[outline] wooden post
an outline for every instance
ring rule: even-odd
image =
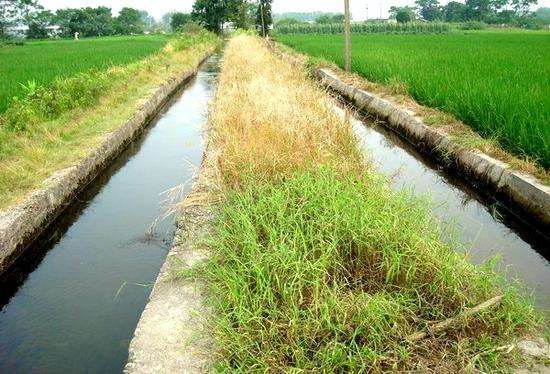
[[[349,0],[344,0],[345,8],[344,31],[345,44],[344,53],[344,61],[345,59],[344,67],[346,72],[350,72],[351,68],[351,54],[350,23],[350,19]]]

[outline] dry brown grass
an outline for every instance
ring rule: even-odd
[[[228,44],[222,64],[223,73],[221,77],[220,86],[212,111],[213,143],[221,150],[220,165],[224,181],[231,184],[238,183],[243,172],[251,172],[266,179],[283,177],[296,170],[313,165],[332,165],[342,170],[365,167],[348,124],[332,111],[325,92],[311,82],[303,70],[293,68],[292,64],[279,58],[270,52],[258,38],[243,35],[232,39]],[[246,49],[249,53],[241,54]]]

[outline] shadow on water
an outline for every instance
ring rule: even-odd
[[[94,180],[29,249],[0,280],[0,372],[20,373],[37,372],[44,373],[71,372],[120,373],[126,363],[129,342],[161,266],[165,259],[174,230],[170,219],[156,223],[154,232],[150,232],[151,226],[162,213],[163,192],[189,181],[202,160],[203,148],[202,130],[208,103],[214,94],[217,78],[218,57],[211,57],[201,68],[196,78],[188,83],[184,89],[172,98],[138,139],[129,145],[107,170]],[[187,194],[189,185],[181,191]]]
[[[352,108],[350,119],[355,133],[360,141],[362,149],[378,170],[389,176],[393,189],[409,189],[415,194],[428,195],[434,205],[433,211],[444,227],[450,227],[449,233],[443,232],[445,238],[457,244],[457,250],[465,251],[473,263],[481,263],[495,257],[500,258],[500,265],[510,278],[518,278],[534,296],[537,304],[545,309],[550,307],[550,265],[549,259],[550,238],[526,221],[512,212],[489,192],[472,188],[458,172],[453,173],[443,169],[435,162],[418,151],[408,142],[391,130],[375,122],[363,113],[356,113]],[[343,114],[343,108],[336,109]]]

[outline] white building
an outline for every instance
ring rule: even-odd
[[[6,34],[11,37],[18,39],[22,39],[26,38],[29,28],[27,25],[18,25],[14,26],[11,26],[6,29]],[[45,27],[48,32],[48,37],[52,38],[57,37],[61,34],[61,29],[59,25],[53,25]]]

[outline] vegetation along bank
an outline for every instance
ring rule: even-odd
[[[459,371],[465,368],[485,371],[502,370],[524,364],[524,359],[511,343],[539,329],[542,321],[529,302],[514,287],[506,286],[491,265],[475,266],[441,239],[441,231],[425,200],[414,197],[409,193],[391,191],[384,177],[376,173],[362,157],[348,123],[333,112],[327,95],[307,78],[307,74],[271,52],[260,38],[239,35],[229,42],[223,62],[218,91],[211,114],[210,151],[218,156],[217,171],[211,184],[218,187],[205,198],[215,202],[216,223],[204,243],[212,255],[206,264],[193,269],[182,269],[182,275],[206,279],[214,312],[211,322],[217,344],[216,368],[222,371],[251,369],[272,371],[305,370],[347,371],[412,370]],[[449,322],[440,330],[430,326],[450,318]]]
[[[13,103],[0,118],[0,246],[1,272],[11,263],[27,243],[54,218],[79,189],[91,180],[148,122],[161,107],[164,102],[195,72],[198,65],[218,45],[219,39],[205,30],[190,34],[185,34],[171,40],[163,50],[137,62],[100,71],[94,71],[59,80],[51,87],[38,87],[36,91]]]
[[[0,48],[0,75],[2,79],[0,83],[0,113],[4,112],[14,97],[21,98],[34,91],[40,86],[46,86],[58,84],[55,81],[82,73],[88,72],[92,69],[100,71],[105,70],[113,66],[123,66],[142,59],[161,50],[169,41],[169,37],[161,35],[149,36],[125,36],[82,39],[77,41],[73,40],[51,40],[29,41],[21,45],[8,45]]]

